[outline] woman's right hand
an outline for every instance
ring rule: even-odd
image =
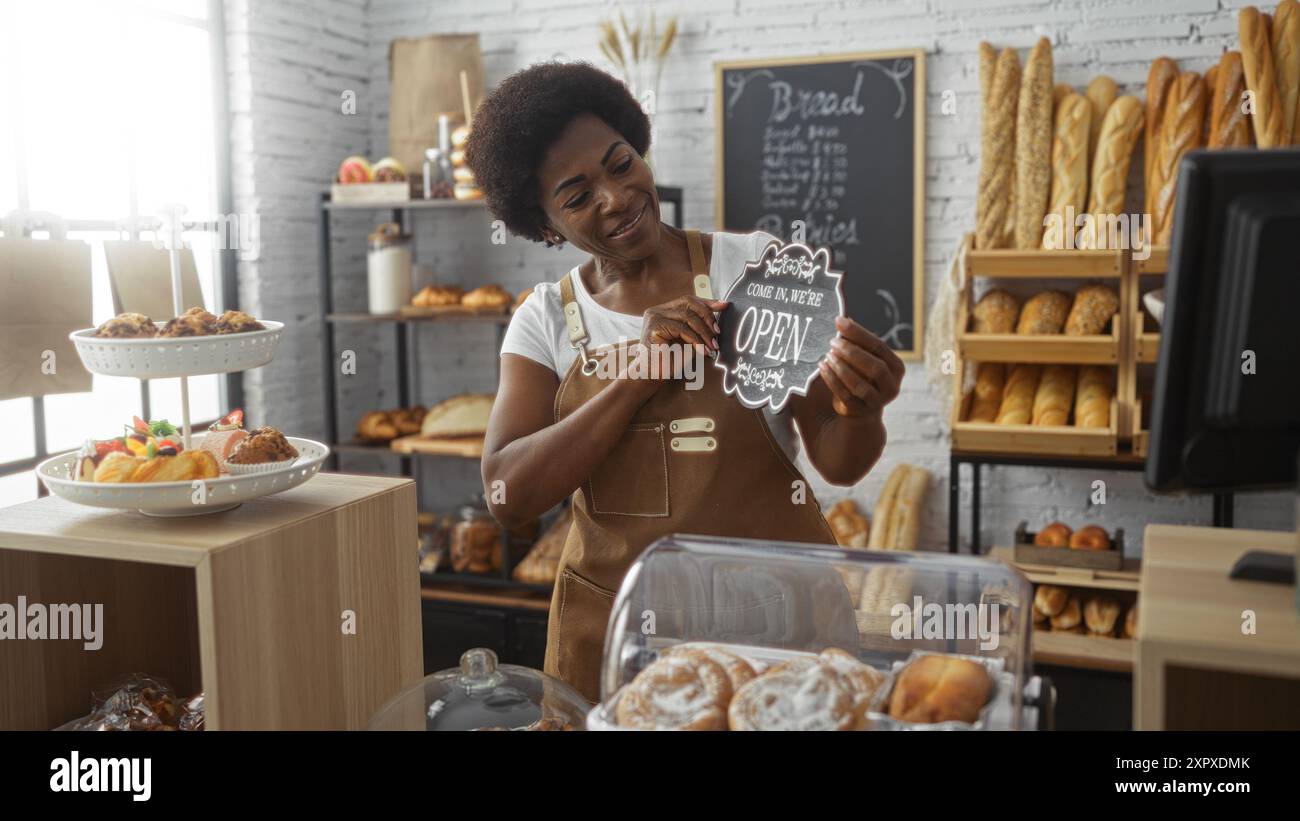
[[[718,350],[717,334],[721,331],[714,313],[725,310],[729,303],[725,301],[705,299],[687,295],[648,309],[643,313],[643,324],[642,343],[648,346],[681,343],[704,346],[712,350]]]

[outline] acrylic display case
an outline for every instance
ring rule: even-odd
[[[909,552],[844,549],[831,546],[674,535],[651,544],[629,570],[617,595],[606,634],[601,681],[601,702],[588,716],[588,729],[617,729],[617,703],[626,686],[664,651],[683,642],[716,645],[746,658],[759,673],[772,664],[834,648],[844,650],[884,674],[885,682],[872,700],[870,729],[1036,729],[1050,726],[1054,694],[1049,683],[1033,675],[1031,667],[1032,587],[1018,571],[998,559]],[[891,717],[890,692],[906,664],[923,655],[937,653],[965,657],[987,669],[991,693],[975,721],[919,724]]]

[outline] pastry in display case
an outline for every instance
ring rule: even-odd
[[[465,505],[460,512],[460,519],[451,529],[449,554],[453,571],[480,574],[500,573],[502,565],[503,541],[501,528],[485,507],[474,505]]]
[[[653,543],[630,568],[615,599],[607,630],[600,685],[601,702],[588,714],[587,727],[593,730],[669,729],[690,730],[936,730],[1033,729],[1050,725],[1055,694],[1049,681],[1032,675],[1031,626],[1035,617],[1032,585],[1017,570],[993,558],[847,549],[824,545],[673,535]],[[847,589],[844,568],[867,581],[858,592]]]
[[[571,686],[539,671],[520,666],[499,663],[496,654],[490,649],[474,648],[461,655],[459,667],[443,670],[428,676],[401,692],[377,711],[368,725],[369,730],[488,731],[585,731],[584,719],[589,705]]]

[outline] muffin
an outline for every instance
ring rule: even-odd
[[[279,430],[268,426],[264,426],[251,432],[231,453],[227,460],[228,465],[259,465],[292,461],[300,455]]]
[[[217,319],[215,325],[217,334],[224,334],[241,333],[264,330],[264,326],[249,314],[236,310],[228,310]]]
[[[96,337],[113,338],[151,338],[158,335],[158,331],[152,320],[143,314],[126,312],[106,321],[97,328]]]
[[[193,307],[181,315],[167,322],[158,334],[162,337],[185,337],[214,335],[217,331],[217,317],[201,307]]]

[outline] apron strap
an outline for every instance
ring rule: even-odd
[[[686,233],[692,273],[697,274],[694,278],[694,294],[699,298],[711,300],[713,296],[708,266],[706,265],[703,247],[698,230],[687,230]]]
[[[581,371],[588,376],[594,375],[597,365],[596,361],[589,356],[586,347],[588,336],[575,295],[572,277],[577,275],[576,267],[560,280],[560,289],[564,315],[571,345],[578,353],[581,360]]]

